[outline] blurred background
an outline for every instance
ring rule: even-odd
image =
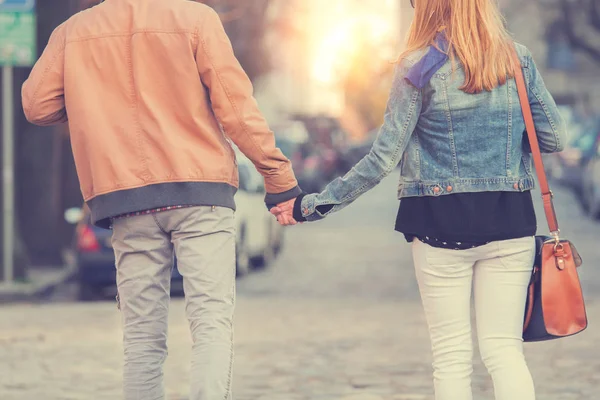
[[[253,81],[260,106],[276,133],[279,146],[293,162],[303,189],[310,192],[320,191],[332,178],[343,174],[368,151],[382,119],[390,85],[394,59],[399,53],[411,16],[408,0],[384,0],[373,2],[354,0],[255,0],[249,1],[207,0],[222,16],[238,57]],[[570,175],[587,175],[588,179],[579,183],[583,205],[593,202],[592,177],[581,172],[589,168],[593,172],[593,155],[600,126],[598,114],[600,106],[600,18],[597,1],[590,2],[589,10],[576,6],[577,1],[545,0],[526,2],[503,0],[510,29],[518,40],[530,48],[550,88],[572,124],[573,148],[552,161],[552,173],[558,178],[574,182]],[[68,139],[68,127],[41,128],[28,124],[20,107],[20,87],[31,71],[27,66],[14,70],[15,160],[16,202],[17,278],[26,278],[27,267],[63,265],[64,249],[72,244],[75,227],[63,218],[67,209],[81,207],[82,201]],[[35,54],[42,51],[53,29],[71,15],[98,2],[91,0],[40,0],[36,6]],[[600,207],[592,203],[592,214],[600,212]],[[7,31],[11,28],[8,21],[2,29]]]
[[[278,145],[292,161],[303,190],[318,192],[332,179],[345,173],[368,152],[383,118],[395,58],[399,53],[413,13],[409,0],[205,0],[220,13],[239,60],[254,83],[256,97],[276,136]],[[20,107],[20,88],[54,28],[72,15],[99,2],[90,0],[0,0],[0,66],[13,65],[10,71],[4,67],[3,100],[3,124],[4,191],[14,190],[14,223],[7,229],[14,249],[13,280],[1,269],[0,302],[7,302],[0,327],[19,336],[36,317],[20,318],[24,310],[12,305],[15,301],[54,303],[100,300],[93,310],[108,315],[114,290],[114,262],[108,232],[91,227],[82,203],[66,125],[46,129],[28,124]],[[264,209],[262,180],[248,161],[239,153],[241,186],[238,196],[238,270],[241,296],[249,299],[244,307],[251,308],[255,298],[302,298],[313,312],[323,304],[322,298],[354,298],[359,304],[407,299],[417,307],[409,250],[392,231],[397,203],[394,196],[397,174],[354,206],[354,221],[335,216],[318,227],[306,226],[284,233]],[[530,48],[546,82],[569,122],[570,142],[563,153],[546,157],[547,167],[557,189],[557,207],[564,231],[572,235],[584,257],[599,252],[589,238],[600,234],[600,134],[600,0],[499,0],[509,27],[517,40]],[[0,398],[92,398],[88,397],[32,397],[0,385]],[[585,289],[594,296],[600,285],[600,278],[587,271]],[[424,337],[420,316],[406,316],[415,320],[415,332]],[[427,391],[427,384],[413,390],[416,396]],[[5,139],[8,128],[14,132],[14,143]],[[7,180],[14,161],[14,185]],[[181,278],[175,269],[173,276],[175,289]],[[338,314],[353,318],[343,305]],[[373,386],[373,380],[365,379],[362,389]],[[0,218],[12,215],[10,205]],[[540,373],[550,380],[552,371]],[[586,386],[573,383],[583,393]],[[480,388],[489,395],[489,384]],[[178,398],[178,389],[173,388],[173,398]],[[423,360],[415,355],[416,365]],[[428,354],[424,343],[422,355]]]

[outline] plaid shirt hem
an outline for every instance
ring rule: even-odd
[[[193,205],[179,205],[175,206],[171,206],[152,209],[123,214],[110,218],[114,220],[131,217],[146,215],[154,214],[162,212],[174,210],[187,208],[194,207]]]

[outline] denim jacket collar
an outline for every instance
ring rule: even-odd
[[[423,89],[426,85],[440,68],[445,65],[449,58],[447,53],[448,51],[448,41],[444,32],[439,32],[434,41],[435,45],[430,46],[429,50],[426,55],[411,68],[409,70],[405,78],[411,82],[417,89]]]

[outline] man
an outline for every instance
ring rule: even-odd
[[[101,4],[74,16],[55,30],[43,54],[23,87],[23,107],[29,121],[41,125],[69,122],[72,145],[83,196],[90,209],[93,223],[106,228],[112,226],[117,268],[117,282],[124,328],[124,393],[127,400],[154,400],[164,398],[162,368],[166,355],[170,279],[174,252],[184,281],[187,314],[193,338],[191,398],[195,400],[231,400],[232,353],[232,319],[234,307],[235,266],[234,200],[238,179],[234,153],[223,131],[252,161],[265,178],[267,204],[289,203],[301,193],[289,162],[276,146],[274,137],[253,99],[251,83],[236,59],[218,15],[206,5],[184,0],[107,0]],[[289,223],[289,217],[281,216],[281,223]]]

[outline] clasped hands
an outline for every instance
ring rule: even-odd
[[[278,222],[283,226],[289,226],[299,224],[293,217],[294,209],[296,198],[293,199],[282,203],[280,203],[269,211],[276,217]]]

